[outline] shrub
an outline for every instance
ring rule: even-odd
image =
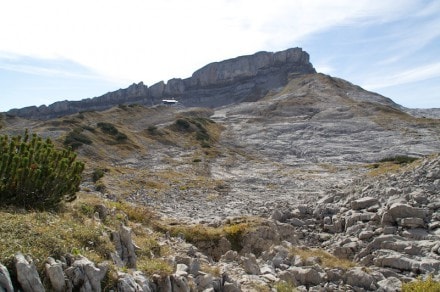
[[[92,179],[95,184],[99,179],[103,177],[105,172],[107,171],[103,169],[95,169],[92,174]]]
[[[423,280],[419,278],[418,280],[407,283],[402,284],[402,292],[419,292],[440,291],[440,282],[436,281],[433,280],[431,275],[430,275],[424,280]]]
[[[380,162],[391,162],[397,164],[404,164],[411,163],[417,160],[419,158],[402,155],[397,155],[395,156],[387,157],[380,160]]]
[[[113,124],[104,122],[101,122],[96,125],[103,131],[103,132],[114,137],[116,141],[120,142],[123,141],[127,140],[127,135],[118,131],[118,130]]]
[[[57,209],[62,201],[73,201],[76,197],[76,193],[79,189],[79,185],[81,181],[81,175],[84,169],[84,163],[76,161],[76,154],[70,149],[56,150],[50,139],[43,140],[35,134],[30,138],[26,129],[24,137],[18,136],[10,138],[6,135],[0,137],[0,153],[2,153],[0,160],[0,203],[6,205],[13,205],[30,209]]]
[[[83,130],[83,128],[75,128],[75,129],[68,133],[64,141],[64,145],[73,148],[71,149],[76,149],[84,144],[90,145],[93,142],[88,137],[81,133]]]
[[[187,130],[189,129],[191,125],[190,122],[185,119],[180,118],[176,120],[175,123],[178,127],[179,128],[183,130]]]
[[[100,122],[96,125],[105,133],[114,136],[118,134],[119,132],[115,126],[113,124],[104,122]]]

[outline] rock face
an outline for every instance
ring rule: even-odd
[[[121,104],[135,104],[152,105],[159,104],[163,98],[177,98],[182,105],[190,106],[216,107],[242,101],[250,101],[259,99],[271,90],[286,84],[289,77],[299,74],[317,73],[309,61],[309,55],[300,48],[292,48],[287,50],[274,53],[270,52],[259,52],[253,55],[243,56],[223,61],[209,64],[193,73],[192,77],[184,79],[176,78],[169,80],[166,84],[162,81],[148,87],[142,83],[134,84],[125,89],[121,89],[90,99],[84,99],[80,101],[60,101],[47,106],[43,105],[39,107],[33,106],[20,109],[11,109],[7,114],[26,118],[39,119],[49,119],[82,111],[103,110]]]

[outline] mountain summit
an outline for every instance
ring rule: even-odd
[[[162,99],[169,98],[177,98],[182,105],[189,106],[216,107],[238,102],[259,100],[271,90],[286,85],[289,79],[296,75],[313,73],[317,73],[309,61],[309,54],[300,48],[292,48],[278,52],[259,52],[252,55],[248,55],[209,64],[194,72],[191,77],[185,79],[173,78],[166,83],[161,81],[149,87],[141,82],[137,84],[133,84],[127,88],[107,93],[99,97],[77,101],[64,101],[56,102],[48,106],[43,105],[39,107],[33,106],[20,109],[11,109],[8,114],[25,118],[40,119],[49,119],[82,111],[97,110],[104,110],[119,104],[132,104],[153,105],[161,103]]]

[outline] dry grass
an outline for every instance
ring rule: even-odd
[[[323,267],[334,268],[348,269],[356,266],[356,264],[350,260],[338,258],[322,249],[316,248],[306,248],[292,247],[290,251],[291,256],[298,255],[304,260],[311,257],[316,257],[320,260]]]

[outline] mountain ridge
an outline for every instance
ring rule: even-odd
[[[283,51],[275,52],[258,52],[252,55],[247,55],[209,64],[195,71],[191,77],[185,79],[173,78],[166,83],[162,81],[156,83],[149,87],[142,82],[132,84],[127,88],[109,92],[99,97],[89,98],[78,101],[59,101],[50,105],[34,106],[9,110],[6,114],[33,119],[48,119],[84,111],[96,110],[101,111],[120,104],[131,104],[152,105],[159,104],[165,98],[177,98],[185,106],[215,107],[247,100],[256,100],[264,96],[268,91],[287,84],[288,79],[295,75],[317,72],[309,61],[309,54],[300,48],[292,48]]]

